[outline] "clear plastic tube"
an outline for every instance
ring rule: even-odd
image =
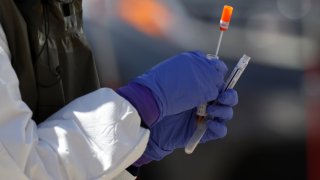
[[[205,133],[207,128],[205,120],[207,103],[203,103],[205,104],[200,105],[197,110],[197,128],[185,147],[185,151],[187,154],[191,154],[194,150],[200,141],[202,137]],[[248,56],[244,54],[235,67],[229,76],[227,80],[225,85],[224,90],[231,89],[233,88],[246,68],[251,58]]]
[[[207,128],[205,120],[202,120],[197,122],[197,127],[194,133],[190,139],[188,143],[185,148],[185,153],[190,154],[192,153],[200,141],[206,131]]]
[[[251,58],[245,54],[244,54],[240,60],[238,62],[236,66],[231,73],[228,78],[225,85],[224,90],[231,89],[235,86],[240,77],[246,68]]]

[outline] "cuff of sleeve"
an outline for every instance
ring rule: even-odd
[[[158,161],[162,159],[166,156],[173,152],[173,150],[166,150],[159,148],[157,144],[151,139],[149,139],[148,144],[144,153],[133,165],[137,167],[139,167],[143,165],[147,164],[154,160]]]
[[[129,83],[129,84],[123,87],[119,88],[116,92],[121,96],[127,100],[135,107],[139,114],[144,124],[149,128],[150,128],[158,121],[160,113],[155,99],[153,96],[151,91],[147,88],[146,87],[136,83]]]
[[[135,162],[134,162],[133,166],[137,167],[141,167],[143,165],[150,163],[152,160],[147,157],[143,155]]]

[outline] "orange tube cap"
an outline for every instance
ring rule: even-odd
[[[225,22],[230,22],[231,20],[232,15],[233,11],[233,7],[231,6],[225,5],[223,9],[222,15],[221,16],[221,20]]]
[[[231,21],[231,19],[233,11],[233,7],[228,5],[225,5],[223,9],[222,16],[221,14],[220,26],[220,30],[222,31],[226,31],[228,29],[230,21]]]

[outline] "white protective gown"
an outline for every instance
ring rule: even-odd
[[[56,180],[65,179],[74,179],[78,180],[87,179],[135,179],[125,169],[141,156],[146,146],[149,136],[149,130],[140,127],[140,118],[136,110],[130,103],[110,89],[103,88],[76,99],[56,113],[50,117],[43,123],[37,127],[33,120],[31,119],[32,113],[28,107],[21,99],[17,77],[11,65],[10,58],[10,54],[5,35],[0,23],[0,179],[12,179],[17,180],[28,179],[41,180],[52,179]]]

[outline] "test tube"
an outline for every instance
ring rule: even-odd
[[[196,120],[197,124],[197,128],[193,135],[186,146],[185,151],[187,154],[191,154],[194,150],[197,145],[204,134],[207,128],[206,127],[205,118],[207,115],[206,111],[207,105],[207,103],[204,103],[197,107],[197,115]],[[212,60],[220,58],[218,56],[218,55],[223,35],[223,32],[228,30],[233,10],[233,7],[226,5],[225,5],[223,9],[220,21],[220,34],[216,51],[215,55],[212,57],[208,57],[208,59]]]

